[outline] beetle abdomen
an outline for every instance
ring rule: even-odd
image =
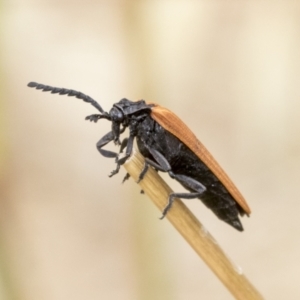
[[[224,171],[210,153],[181,119],[171,111],[165,108],[158,105],[152,104],[151,117],[158,123],[168,132],[169,132],[175,136],[197,156],[222,183],[226,188],[229,192],[233,198],[239,205],[242,209],[242,211],[248,215],[250,215],[251,211],[247,203],[242,195]]]
[[[241,231],[243,228],[238,216],[244,214],[244,210],[242,208],[233,198],[226,188],[202,161],[188,148],[183,143],[181,146],[181,153],[179,153],[177,161],[172,164],[172,171],[176,174],[183,174],[192,178],[204,185],[208,189],[199,198],[207,207],[213,211],[218,218],[226,222]]]
[[[226,188],[222,183],[203,161],[175,136],[164,128],[150,117],[147,117],[139,124],[137,136],[137,143],[140,151],[144,157],[154,160],[154,159],[148,150],[148,148],[154,149],[162,154],[170,164],[172,172],[177,175],[185,175],[195,180],[205,186],[206,190],[199,198],[205,205],[215,213],[218,218],[226,222],[239,230],[243,230],[242,226],[237,215],[243,215],[245,210],[237,203]],[[178,182],[184,187],[191,192],[196,192],[186,187],[182,182]]]

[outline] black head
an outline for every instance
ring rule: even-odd
[[[129,126],[132,122],[136,122],[140,120],[145,114],[149,114],[151,110],[151,105],[146,104],[144,100],[136,101],[136,102],[123,98],[119,102],[115,103],[109,113],[110,119],[112,122],[112,130],[115,136],[115,142],[118,142],[120,133],[120,125],[122,125],[124,129]]]
[[[136,101],[131,101],[125,98],[124,98],[119,101],[119,102],[115,103],[109,113],[112,119],[112,121],[123,123],[123,122],[127,123],[127,122],[132,116],[136,117],[146,112],[150,112],[151,110],[151,106],[147,104],[146,104],[144,100]]]

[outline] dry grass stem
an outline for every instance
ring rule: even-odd
[[[244,275],[241,268],[234,264],[225,254],[216,241],[205,228],[196,218],[184,204],[180,199],[177,199],[168,213],[166,217],[180,233],[185,239],[229,290],[236,299],[247,300],[253,300],[264,299],[260,294]],[[172,192],[170,188],[151,167],[144,178],[139,184],[141,187],[159,209],[161,212],[167,204],[168,195]],[[132,156],[124,166],[133,179],[137,181],[139,175],[144,165],[144,159],[142,155],[135,150]]]

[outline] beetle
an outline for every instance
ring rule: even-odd
[[[157,104],[142,100],[136,101],[131,101],[125,98],[114,104],[109,112],[105,112],[99,104],[92,98],[80,92],[73,90],[48,86],[34,82],[29,82],[29,87],[55,94],[73,96],[93,105],[101,114],[88,115],[85,119],[95,123],[102,118],[112,122],[112,130],[103,136],[96,145],[98,150],[104,157],[115,158],[116,162],[116,169],[110,173],[110,177],[118,173],[121,165],[130,157],[135,139],[139,150],[145,158],[145,163],[139,177],[139,181],[143,179],[150,165],[156,170],[168,173],[170,177],[179,182],[189,192],[181,193],[170,193],[167,204],[162,213],[162,219],[171,208],[175,198],[190,199],[199,198],[220,219],[242,232],[243,228],[238,216],[250,215],[251,211],[244,198],[234,184],[201,142],[181,119],[171,111]],[[112,141],[120,147],[120,154],[125,148],[125,155],[119,159],[119,153],[103,149],[103,147]],[[119,138],[128,126],[129,136],[121,142]],[[125,175],[124,181],[129,178],[129,174]]]

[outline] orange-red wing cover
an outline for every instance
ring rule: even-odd
[[[197,155],[200,160],[207,166],[222,183],[238,204],[239,204],[248,216],[251,212],[251,211],[244,198],[236,187],[227,175],[212,156],[209,152],[182,120],[179,117],[169,110],[165,108],[155,104],[152,108],[151,117],[165,129],[171,133],[175,136]],[[150,104],[154,103],[147,103]]]

